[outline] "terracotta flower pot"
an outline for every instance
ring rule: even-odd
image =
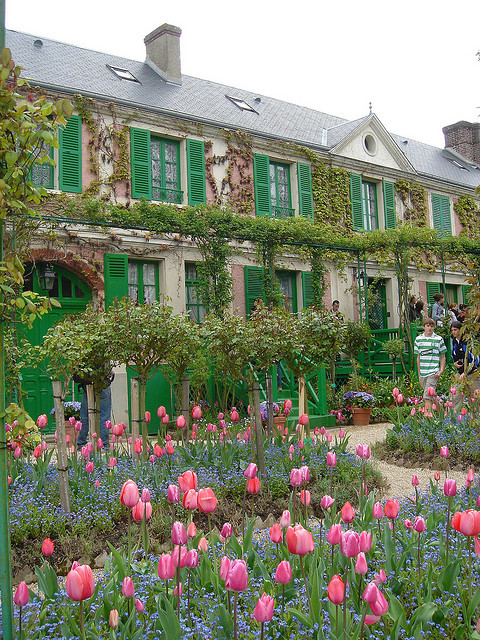
[[[369,424],[370,420],[370,415],[372,410],[371,407],[352,407],[352,414],[353,424],[356,426],[365,426]]]

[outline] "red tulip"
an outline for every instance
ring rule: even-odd
[[[164,580],[168,580],[173,578],[175,574],[175,567],[172,556],[169,554],[162,554],[160,557],[158,567],[158,575],[160,579]]]
[[[117,437],[119,437],[123,435],[124,429],[123,424],[115,424],[112,428],[112,434],[116,436]]]
[[[264,592],[257,602],[253,613],[254,617],[258,622],[263,623],[270,621],[273,615],[274,603],[274,598],[273,598],[265,593]]]
[[[50,538],[46,538],[43,542],[42,547],[42,554],[47,557],[52,555],[54,551],[54,544]]]
[[[312,533],[303,528],[301,525],[298,524],[293,527],[289,527],[287,531],[287,545],[289,552],[301,556],[303,556],[314,550],[314,545]]]
[[[174,449],[170,442],[168,442],[168,444],[166,446],[166,453],[169,455],[173,455],[174,451]]]
[[[196,405],[195,405],[192,410],[191,414],[193,419],[196,420],[200,420],[202,415],[202,411],[200,406]]]
[[[30,597],[30,593],[25,581],[21,581],[18,586],[14,596],[14,602],[17,606],[24,607],[28,602]]]
[[[33,455],[35,458],[39,458],[41,455],[42,453],[41,446],[40,444],[36,446],[33,452]]]
[[[151,502],[144,502],[140,499],[137,503],[132,509],[132,516],[135,521],[140,522],[144,520],[149,520],[152,514],[152,507]]]
[[[132,508],[136,505],[139,499],[139,493],[138,488],[135,482],[130,479],[123,484],[120,495],[120,500],[122,504],[127,507]]]
[[[138,455],[142,453],[142,441],[140,438],[136,438],[134,442],[133,451]]]
[[[399,505],[398,500],[395,499],[391,500],[387,500],[384,509],[385,516],[390,519],[395,519],[398,515],[399,509]]]
[[[122,584],[122,595],[125,597],[129,598],[133,598],[135,592],[133,582],[131,577],[125,577]]]
[[[199,490],[197,498],[197,505],[199,509],[202,513],[211,513],[216,510],[217,504],[217,499],[213,491],[210,487],[208,487]]]
[[[248,585],[248,576],[246,564],[243,560],[238,559],[231,562],[229,570],[225,582],[225,586],[227,590],[238,591],[242,591],[246,589]]]
[[[248,480],[247,485],[247,490],[249,493],[254,495],[258,493],[260,489],[260,482],[258,477],[256,477]]]
[[[300,494],[300,498],[301,502],[304,506],[309,506],[311,501],[311,496],[310,491],[306,490],[301,490]]]
[[[145,421],[147,424],[150,423],[151,419],[151,415],[149,411],[146,411],[145,414]]]
[[[338,574],[334,575],[329,584],[327,590],[327,595],[329,599],[334,605],[338,605],[342,603],[344,599],[345,593],[345,588],[344,583],[341,577]]]
[[[185,493],[192,489],[196,490],[198,486],[198,482],[197,475],[192,471],[186,471],[185,473],[178,477],[178,481],[179,485],[181,491]]]
[[[480,533],[480,511],[476,511],[471,509],[463,512],[456,512],[453,517],[451,523],[453,528],[458,531],[467,536],[473,536]]]
[[[89,598],[93,595],[95,588],[93,574],[91,568],[87,565],[78,565],[75,562],[66,579],[66,587],[67,593],[72,600],[77,601],[81,601]]]
[[[270,538],[273,543],[278,544],[283,541],[283,536],[281,528],[279,523],[275,523],[270,529],[269,534],[270,534]]]
[[[347,501],[343,506],[341,510],[341,518],[343,522],[347,524],[353,521],[355,517],[355,512],[353,508],[350,503],[350,502]]]
[[[275,575],[275,581],[281,584],[285,584],[289,583],[292,579],[292,569],[289,561],[285,560],[278,564]]]

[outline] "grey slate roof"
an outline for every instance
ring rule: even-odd
[[[246,130],[264,136],[282,140],[288,140],[309,146],[331,149],[356,128],[363,118],[353,121],[237,88],[189,76],[182,75],[182,85],[168,84],[146,63],[93,51],[45,38],[8,30],[6,31],[6,45],[11,49],[14,60],[24,68],[24,77],[41,86],[71,93],[96,96],[105,100],[173,114],[177,116],[230,128]],[[473,188],[480,184],[480,170],[465,162],[466,171],[452,164],[449,152],[392,133],[393,138],[419,173]],[[119,79],[106,65],[127,69],[139,82]],[[242,110],[224,96],[227,95],[242,99],[254,109],[255,113]],[[41,39],[41,46],[33,43]]]

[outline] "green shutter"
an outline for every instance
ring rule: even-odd
[[[255,201],[256,216],[271,216],[270,182],[269,167],[269,156],[258,154],[254,154],[254,179]]]
[[[188,205],[193,206],[206,203],[206,186],[205,163],[205,150],[203,141],[187,139],[187,169],[188,191]]]
[[[431,282],[426,282],[427,296],[428,314],[430,317],[431,311],[431,306],[435,301],[433,297],[436,294],[441,293],[441,283]]]
[[[462,299],[464,304],[468,304],[467,297],[471,289],[471,285],[462,285]]]
[[[395,197],[395,192],[394,183],[385,181],[383,183],[384,208],[385,216],[385,229],[395,229],[396,227]]]
[[[82,124],[80,116],[76,115],[72,115],[64,128],[60,128],[59,133],[59,188],[64,191],[75,193],[82,193]]]
[[[306,308],[310,306],[315,303],[315,298],[319,299],[322,293],[318,292],[318,296],[316,296],[313,287],[313,278],[311,272],[302,272],[302,286],[303,304],[303,308]]]
[[[431,198],[432,200],[432,208],[433,224],[434,228],[440,236],[451,235],[451,227],[450,206],[449,197],[436,194],[432,194]]]
[[[151,200],[152,194],[151,165],[151,141],[150,130],[134,128],[130,129],[130,147],[132,180],[132,197],[138,199],[143,197]]]
[[[265,296],[263,282],[263,268],[259,267],[244,267],[246,306],[246,315],[249,316],[253,309],[255,300],[260,297],[265,302]]]
[[[363,221],[363,207],[362,184],[362,179],[360,175],[352,173],[350,175],[350,195],[352,211],[353,227],[354,230],[359,230],[364,228]]]
[[[128,258],[126,254],[104,254],[104,278],[105,300],[105,308],[111,305],[115,299],[120,299],[128,294]]]
[[[314,208],[312,186],[312,178],[310,165],[302,163],[297,163],[298,184],[299,196],[299,211],[301,215],[309,219],[313,222],[314,218]]]

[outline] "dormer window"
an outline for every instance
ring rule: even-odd
[[[254,113],[258,113],[257,111],[242,99],[227,95],[225,97],[235,104],[238,108],[244,111],[249,111]]]
[[[105,65],[119,78],[123,80],[127,80],[139,83],[139,82],[134,76],[131,72],[126,69],[109,65]]]

